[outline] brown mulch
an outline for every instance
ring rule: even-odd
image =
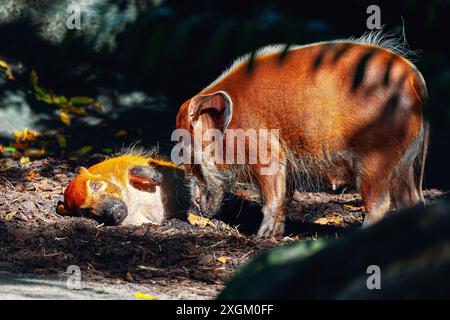
[[[272,247],[286,244],[298,239],[314,238],[319,236],[336,237],[347,230],[360,225],[364,214],[359,196],[354,193],[296,193],[289,214],[290,221],[287,227],[288,237],[260,240],[251,235],[231,233],[224,229],[208,227],[202,229],[176,219],[169,220],[159,227],[147,225],[136,227],[106,227],[86,218],[62,217],[55,213],[56,203],[62,199],[63,190],[73,176],[76,164],[47,158],[22,165],[12,161],[0,166],[0,262],[6,262],[14,267],[8,271],[45,274],[57,274],[65,271],[69,265],[79,265],[85,277],[114,283],[127,282],[146,284],[162,288],[168,285],[186,288],[213,286],[216,293],[240,265],[257,254]],[[442,193],[436,190],[431,190],[426,193],[429,198],[441,197]]]

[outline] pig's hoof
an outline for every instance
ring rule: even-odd
[[[260,238],[265,238],[278,236],[282,236],[284,232],[284,222],[278,222],[274,223],[274,222],[269,223],[263,221],[257,233],[257,237]]]

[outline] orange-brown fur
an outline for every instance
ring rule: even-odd
[[[173,175],[169,174],[171,170],[176,169],[176,166],[170,162],[153,157],[143,156],[135,154],[126,154],[117,157],[111,158],[94,165],[87,169],[81,168],[80,172],[71,182],[66,189],[64,195],[64,204],[58,207],[58,212],[65,214],[77,214],[83,209],[91,210],[95,212],[96,206],[102,197],[108,196],[122,200],[128,206],[128,215],[122,224],[137,225],[144,223],[153,223],[160,224],[167,215],[175,214],[174,192]],[[164,174],[164,180],[162,186],[157,186],[150,190],[141,190],[134,188],[130,183],[129,178],[129,169],[135,166],[148,166],[156,168]],[[104,184],[105,188],[100,192],[96,193],[89,189],[89,185],[93,182]]]
[[[232,118],[226,129],[279,129],[282,144],[281,159],[284,169],[274,176],[263,176],[259,174],[260,164],[249,165],[243,170],[251,174],[262,195],[264,219],[259,233],[262,237],[283,232],[284,208],[292,193],[290,179],[297,168],[316,176],[325,176],[343,168],[347,176],[360,179],[360,191],[368,213],[364,225],[370,225],[382,217],[389,208],[391,201],[400,208],[417,204],[422,186],[416,186],[413,164],[418,160],[420,148],[424,149],[426,125],[423,116],[423,102],[426,96],[426,86],[418,70],[408,60],[386,49],[369,44],[343,42],[322,43],[290,50],[282,61],[280,52],[255,57],[253,70],[248,71],[248,60],[183,104],[177,114],[177,128],[183,128],[193,131],[195,122],[200,121],[223,130],[223,103],[216,105],[213,111],[207,104],[197,105],[205,102],[195,98],[209,94],[216,99],[216,92],[226,92],[231,99],[233,106]],[[218,165],[215,169],[221,173],[239,172],[235,165]],[[187,172],[196,176],[195,171],[209,171],[204,165],[187,165]],[[192,117],[188,111],[198,109],[202,112]],[[234,174],[235,182],[239,180],[238,174]],[[203,180],[197,183],[209,183]]]

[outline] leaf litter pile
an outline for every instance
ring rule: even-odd
[[[288,215],[287,236],[269,239],[257,239],[254,235],[260,220],[259,207],[239,205],[226,212],[227,224],[218,220],[208,220],[189,214],[186,221],[171,219],[160,226],[146,225],[135,227],[106,227],[86,218],[58,216],[55,210],[58,200],[62,200],[64,188],[74,176],[77,163],[44,158],[26,163],[12,160],[0,163],[0,263],[11,266],[9,272],[21,272],[47,275],[64,273],[69,265],[77,265],[81,268],[83,279],[115,284],[130,283],[148,286],[155,292],[161,292],[178,297],[214,297],[239,266],[262,251],[298,240],[320,237],[337,237],[361,224],[363,216],[359,195],[352,193],[296,193]],[[426,193],[430,197],[439,197],[439,190],[431,190]]]

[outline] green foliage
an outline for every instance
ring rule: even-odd
[[[240,269],[228,284],[224,291],[219,295],[218,299],[227,299],[231,300],[241,298],[244,291],[247,299],[269,296],[272,288],[283,282],[293,276],[292,270],[289,266],[300,262],[326,247],[330,241],[323,239],[311,240],[299,241],[289,245],[272,249],[256,258]],[[259,296],[252,296],[252,292]]]
[[[100,104],[96,103],[94,99],[90,97],[81,96],[77,96],[68,98],[62,95],[56,95],[50,90],[43,87],[39,85],[39,79],[36,71],[32,70],[30,77],[31,84],[33,89],[36,100],[50,105],[54,105],[59,108],[60,116],[61,121],[65,124],[69,126],[71,123],[71,119],[68,113],[74,114],[80,116],[86,116],[87,114],[86,108],[90,106],[94,106],[97,108],[101,108]]]

